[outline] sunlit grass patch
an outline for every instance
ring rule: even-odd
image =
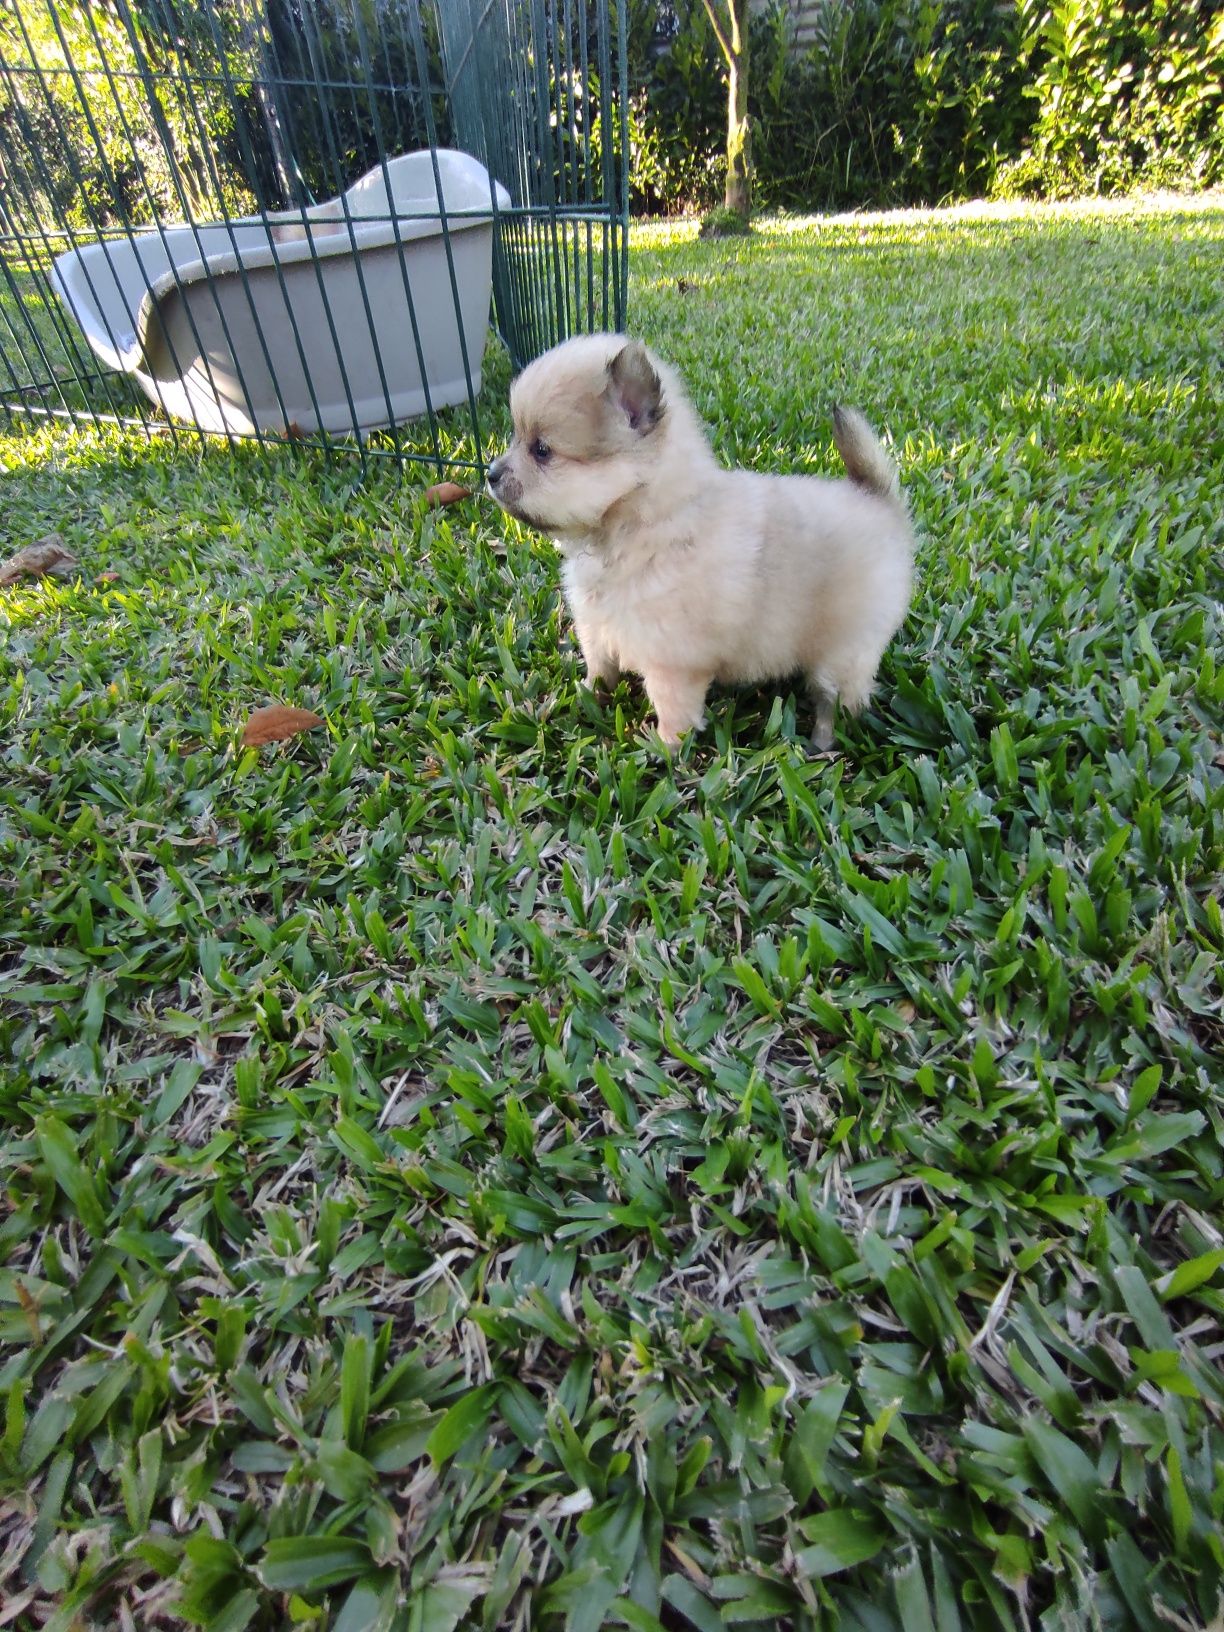
[[[637,235],[631,325],[683,369],[723,456],[762,468],[832,471],[831,404],[854,401],[892,437],[921,531],[919,594],[865,719],[842,725],[836,761],[807,759],[805,702],[782,687],[715,693],[708,728],[667,767],[642,739],[646,700],[627,684],[604,706],[582,690],[550,549],[481,502],[430,511],[417,480],[299,451],[207,450],[17,429],[0,444],[10,544],[61,531],[81,574],[0,591],[0,1045],[4,1141],[0,1594],[19,1625],[394,1628],[1071,1629],[1211,1624],[1221,1590],[1223,1229],[1220,562],[1224,461],[1220,208],[1183,202],[1156,210],[950,212],[760,225],[749,243],[697,244],[686,227]],[[269,701],[316,710],[327,726],[278,747],[242,748],[242,721]]]

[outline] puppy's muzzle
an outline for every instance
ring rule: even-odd
[[[509,461],[503,457],[491,462],[486,469],[488,493],[500,504],[507,507],[515,505],[522,497],[522,483],[510,473]]]

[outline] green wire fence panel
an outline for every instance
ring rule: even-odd
[[[494,271],[498,325],[517,367],[571,332],[623,325],[627,272],[627,168],[620,164],[628,145],[623,35],[614,54],[605,8],[577,3],[494,4],[487,0],[450,0],[440,8],[442,48],[455,138],[509,188],[516,208],[506,214],[496,249]]]
[[[480,400],[490,309],[514,368],[574,331],[624,327],[627,273],[627,114],[624,14],[600,0],[227,0],[0,0],[0,401],[8,412],[85,423],[104,421],[177,436],[303,440],[356,453],[480,467]]]

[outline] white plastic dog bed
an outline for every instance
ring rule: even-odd
[[[176,225],[77,247],[55,259],[52,281],[92,349],[106,364],[133,375],[150,398],[169,414],[209,430],[238,435],[364,431],[467,400],[463,345],[476,392],[491,308],[492,230],[489,172],[470,155],[442,149],[436,155],[458,301],[454,296],[435,183],[434,156],[427,151],[400,156],[369,172],[341,197],[307,210],[196,226]],[[509,207],[509,194],[496,183],[498,208]]]

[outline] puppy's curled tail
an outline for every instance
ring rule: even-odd
[[[856,409],[845,406],[836,406],[833,411],[833,430],[835,442],[851,480],[866,489],[903,507],[905,503],[896,466],[863,415]]]

